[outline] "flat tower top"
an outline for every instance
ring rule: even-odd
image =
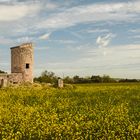
[[[32,43],[24,43],[18,46],[12,47],[10,49],[20,48],[25,47],[32,47]]]

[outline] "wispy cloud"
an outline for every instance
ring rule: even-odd
[[[32,3],[28,5],[27,3],[22,4],[16,3],[11,5],[4,4],[0,4],[0,21],[6,21],[4,22],[9,21],[13,21],[18,20],[26,16],[31,16],[36,14],[36,12],[38,12],[40,8],[40,5],[35,3]]]
[[[51,34],[52,33],[48,33],[41,35],[39,38],[39,39],[44,40],[48,40],[50,38]]]
[[[44,20],[37,25],[38,28],[64,28],[75,25],[81,23],[91,22],[104,21],[122,21],[129,22],[131,21],[139,18],[138,13],[140,13],[140,7],[139,9],[140,1],[131,1],[133,2],[113,3],[107,4],[103,3],[101,4],[94,4],[83,6],[79,6],[70,8],[62,12],[55,14],[52,15],[45,20]]]
[[[109,44],[112,38],[116,36],[115,35],[111,33],[108,34],[104,36],[99,36],[96,41],[96,44],[100,46],[98,47],[107,47]]]

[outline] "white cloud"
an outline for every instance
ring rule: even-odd
[[[71,8],[59,13],[56,13],[52,15],[38,24],[37,27],[42,28],[63,28],[75,25],[81,23],[93,22],[102,21],[123,21],[127,22],[134,21],[139,19],[139,17],[138,13],[140,13],[140,9],[139,4],[140,6],[140,1],[134,1],[132,2],[128,2],[104,4],[105,3],[99,4],[95,4],[83,6],[79,6]]]
[[[34,3],[30,4],[26,4],[28,3],[22,4],[24,3],[20,4],[17,3],[12,5],[7,5],[1,4],[0,7],[0,21],[14,21],[22,18],[26,16],[31,16],[35,14],[37,13],[35,12],[38,12],[40,8],[40,5],[38,4],[32,4]]]
[[[96,42],[100,47],[104,47],[108,46],[108,45],[110,41],[111,40],[105,37],[107,36],[103,37],[99,36],[96,41]]]
[[[50,37],[51,33],[47,33],[42,35],[39,37],[39,39],[44,40],[48,40]]]
[[[107,34],[108,35],[101,37],[103,36],[99,36],[96,41],[96,44],[100,46],[98,47],[107,47],[109,44],[112,38],[116,36],[115,35],[111,33]]]

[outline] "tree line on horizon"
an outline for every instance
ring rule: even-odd
[[[131,82],[140,82],[140,80],[136,79],[121,79],[123,78],[118,79],[112,78],[108,75],[104,75],[102,76],[98,75],[94,75],[86,77],[81,77],[77,75],[73,76],[74,77],[67,76],[63,78],[64,83],[71,84],[79,84],[94,83],[116,83]],[[34,82],[45,83],[57,83],[58,79],[60,79],[60,77],[56,76],[54,72],[50,72],[46,70],[44,71],[43,71],[39,77],[35,77],[34,80]]]

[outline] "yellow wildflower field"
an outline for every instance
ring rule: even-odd
[[[0,139],[3,140],[47,140],[45,139],[52,140],[91,140],[96,139],[109,140],[121,140],[126,139],[130,140],[134,139],[139,140],[140,138],[140,84],[87,84],[83,85],[66,86],[64,89],[59,89],[43,85],[39,86],[28,86],[12,87],[0,89]]]

